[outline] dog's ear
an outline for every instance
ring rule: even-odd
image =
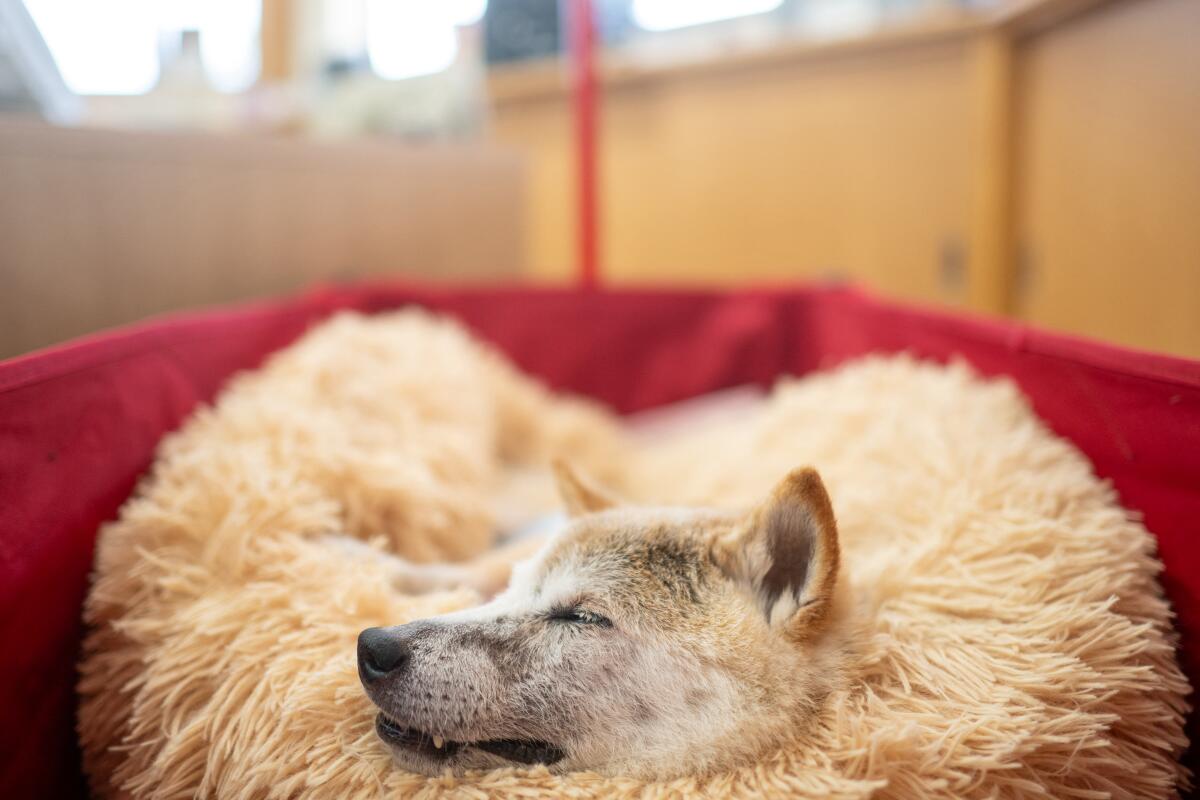
[[[618,504],[616,498],[584,476],[563,459],[555,459],[552,463],[559,493],[570,516],[577,516],[582,514],[604,510]]]
[[[718,558],[732,578],[746,583],[758,598],[762,609],[772,627],[778,627],[800,639],[823,628],[831,615],[839,565],[839,549],[835,519],[828,493],[815,469],[802,468],[794,470],[775,486],[767,500],[754,509],[723,544]]]

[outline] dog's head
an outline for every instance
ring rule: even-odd
[[[791,472],[758,507],[746,514],[692,509],[620,507],[567,468],[559,468],[560,487],[573,519],[536,557],[516,567],[509,588],[485,606],[390,628],[371,628],[359,637],[359,670],[368,694],[381,711],[375,726],[405,768],[426,774],[540,763],[557,772],[581,769],[651,778],[703,772],[750,759],[798,730],[813,716],[843,674],[835,597],[839,552],[834,516],[825,488],[814,469]]]

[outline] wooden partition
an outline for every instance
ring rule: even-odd
[[[952,272],[960,267],[969,219],[970,76],[964,65],[970,56],[959,23],[871,42],[775,50],[726,62],[704,62],[657,70],[607,69],[602,120],[601,188],[602,247],[606,278],[615,281],[728,283],[840,276],[865,280],[900,296],[959,298],[964,289],[960,274],[943,275],[943,258]],[[530,160],[529,254],[533,275],[555,278],[566,276],[573,262],[569,119],[562,95],[553,90],[553,78],[530,72],[495,77],[496,133],[502,142],[527,149]]]
[[[1023,0],[972,16],[947,15],[907,28],[834,43],[793,43],[755,52],[666,66],[638,66],[613,56],[602,65],[601,246],[605,280],[614,283],[745,283],[835,277],[856,279],[893,296],[1026,318],[1043,325],[1164,351],[1200,356],[1200,1],[1187,0]],[[497,139],[528,154],[530,168],[525,231],[531,275],[552,280],[568,279],[574,267],[571,132],[562,64],[545,63],[495,72],[491,82]]]
[[[1022,41],[1015,85],[1020,102],[1016,127],[1017,179],[1015,194],[1018,279],[1012,311],[1038,324],[1200,358],[1200,3],[1196,0],[1133,0],[1111,4]]]
[[[522,264],[522,165],[513,153],[493,148],[412,147],[382,143],[329,144],[262,138],[72,130],[22,124],[0,124],[0,358],[162,311],[291,291],[314,281],[404,275],[429,279],[500,279],[517,276]]]

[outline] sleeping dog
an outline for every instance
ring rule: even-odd
[[[557,464],[558,487],[570,514],[567,525],[514,567],[507,587],[484,606],[397,626],[363,630],[358,641],[358,672],[367,694],[379,710],[375,729],[404,769],[426,774],[542,763],[555,772],[583,770],[650,778],[707,773],[748,761],[802,731],[817,715],[825,697],[842,683],[845,667],[842,603],[838,598],[839,545],[830,499],[816,471],[806,468],[790,472],[760,505],[749,512],[620,506],[598,487],[563,464]],[[510,553],[465,566],[420,567],[396,561],[396,581],[410,591],[466,582],[489,594],[508,576]]]

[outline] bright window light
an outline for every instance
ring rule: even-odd
[[[774,10],[782,4],[782,0],[633,0],[632,15],[636,24],[646,30],[661,31],[696,25]]]
[[[464,26],[473,25],[481,20],[487,8],[487,0],[443,0],[451,19],[455,25]]]
[[[837,0],[837,2],[810,3],[806,8],[803,20],[805,32],[813,36],[845,36],[869,30],[871,26],[878,23],[881,10],[875,4],[861,0]]]
[[[478,0],[454,0],[446,2],[431,2],[427,0],[368,0],[366,34],[368,56],[373,70],[384,79],[398,80],[441,72],[452,65],[458,53],[456,25],[471,24],[479,19],[486,8],[486,3]]]
[[[199,23],[201,56],[205,70],[214,88],[224,92],[237,92],[249,88],[258,77],[260,70],[260,45],[261,3],[247,0],[187,0],[186,5],[193,5],[201,10]]]
[[[103,3],[92,0],[25,0],[26,5],[48,46],[68,87],[77,94],[104,94],[127,95],[142,94],[153,88],[159,77],[158,36],[155,0],[109,0]]]
[[[24,0],[47,43],[68,86],[78,94],[143,94],[154,87],[160,75],[160,36],[177,37],[182,30],[196,30],[200,32],[201,55],[209,81],[220,91],[239,91],[248,87],[258,75],[261,2],[250,0],[32,0]]]
[[[347,0],[325,0],[322,7],[321,30],[322,41],[329,54],[339,58],[352,58],[362,54],[367,28],[365,5],[361,2],[347,2]]]

